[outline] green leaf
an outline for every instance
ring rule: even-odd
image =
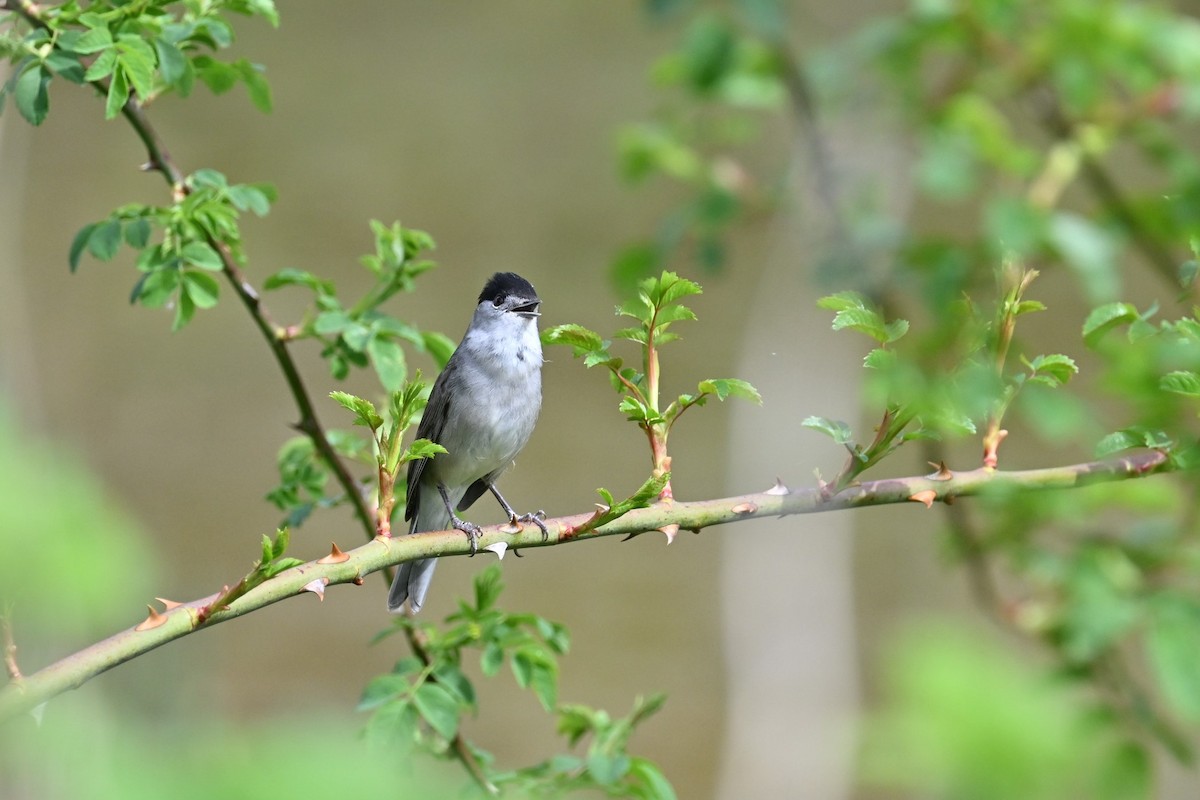
[[[365,686],[356,709],[360,711],[368,711],[379,707],[406,694],[411,687],[407,676],[393,672],[372,678]]]
[[[340,310],[323,312],[316,317],[313,326],[314,331],[320,335],[328,335],[339,334],[354,323],[346,312]]]
[[[183,289],[186,294],[197,307],[203,309],[211,308],[218,304],[219,296],[219,284],[215,277],[207,273],[195,271],[186,271],[183,276]]]
[[[309,272],[293,268],[284,268],[267,277],[263,284],[264,290],[274,290],[288,286],[304,286],[319,294],[334,294],[334,287],[332,282],[321,280]]]
[[[136,91],[138,98],[143,100],[151,96],[153,91],[154,73],[157,57],[152,46],[139,36],[132,34],[120,34],[117,40],[118,60],[128,79],[129,85]]]
[[[229,187],[228,192],[229,200],[235,207],[242,211],[248,210],[260,217],[268,215],[272,200],[266,191],[259,186],[240,184]]]
[[[456,348],[456,344],[450,338],[439,332],[422,332],[420,335],[423,347],[433,358],[439,368],[444,368]]]
[[[481,658],[481,671],[485,676],[492,677],[496,675],[503,664],[504,656],[504,650],[494,642],[489,642],[484,648]]]
[[[240,76],[238,70],[231,66],[216,60],[208,56],[201,55],[193,58],[192,63],[200,80],[216,95],[224,94],[236,84]]]
[[[1200,610],[1191,602],[1180,597],[1170,596],[1163,599],[1152,616],[1147,637],[1147,647],[1151,666],[1164,694],[1179,715],[1192,722],[1200,721],[1200,671],[1197,667],[1197,660],[1200,653]]]
[[[365,736],[368,744],[379,746],[398,746],[407,749],[411,749],[418,737],[420,717],[413,705],[406,701],[393,701],[384,705],[373,713],[366,727]]]
[[[45,119],[48,113],[48,86],[52,75],[39,64],[34,64],[25,70],[17,79],[14,89],[14,99],[19,112],[24,119],[34,126],[40,125]]]
[[[92,54],[111,47],[114,42],[111,34],[107,27],[98,27],[87,31],[72,44],[70,48],[73,52],[84,54]]]
[[[413,704],[424,720],[445,739],[450,740],[454,738],[458,730],[460,711],[459,703],[440,685],[429,682],[422,683],[413,695]]]
[[[169,86],[182,87],[191,69],[186,57],[177,45],[160,37],[156,37],[152,42],[157,56],[159,73],[164,83]],[[181,90],[181,94],[187,94]]]
[[[748,382],[738,379],[712,379],[700,382],[698,389],[702,393],[708,393],[716,395],[718,399],[722,401],[731,396],[744,398],[761,406],[762,398],[759,392]]]
[[[864,358],[864,367],[879,370],[886,370],[892,368],[897,362],[896,356],[894,352],[883,348],[874,348]]]
[[[649,800],[677,800],[677,796],[672,786],[658,766],[652,762],[645,759],[634,757],[631,761],[629,773],[638,784],[640,791],[637,796]]]
[[[113,49],[109,49],[104,51],[93,61],[84,74],[84,79],[88,81],[98,80],[107,77],[113,73],[117,65],[117,52]]]
[[[119,115],[129,98],[130,90],[124,71],[119,69],[113,71],[105,106],[105,119],[112,119]]]
[[[103,261],[111,261],[115,256],[122,241],[122,231],[120,222],[115,219],[109,219],[95,225],[88,238],[87,249],[97,259]]]
[[[151,232],[151,224],[145,217],[139,217],[138,218],[126,221],[123,227],[123,236],[125,241],[129,246],[139,250],[145,248],[148,244]]]
[[[375,407],[370,401],[342,391],[332,391],[329,396],[356,416],[354,425],[362,425],[374,430],[378,429],[383,423],[383,419],[379,415]]]
[[[194,317],[196,306],[190,295],[185,292],[178,295],[176,307],[176,313],[172,325],[172,331],[177,332],[183,328]]]
[[[603,786],[612,786],[627,773],[631,765],[631,760],[629,756],[622,753],[591,752],[586,760],[588,772],[595,781]]]
[[[1194,372],[1181,370],[1168,373],[1161,378],[1159,384],[1160,388],[1165,391],[1190,397],[1200,397],[1200,376]]]
[[[405,451],[402,461],[406,462],[423,458],[432,458],[440,454],[444,454],[448,452],[442,445],[433,442],[423,438],[414,440]]]
[[[541,336],[542,342],[548,345],[568,345],[574,349],[576,357],[604,348],[604,342],[601,336],[596,332],[576,324],[563,324],[548,329],[542,332]]]
[[[68,260],[70,272],[74,273],[77,270],[80,257],[87,246],[91,236],[98,224],[92,223],[81,228],[74,237],[70,246]]]
[[[849,444],[852,440],[853,435],[851,429],[846,423],[817,416],[810,416],[802,421],[801,425],[821,432],[831,437],[836,443],[844,445]]]
[[[368,343],[366,349],[382,385],[389,391],[395,391],[403,385],[407,377],[407,367],[403,351],[399,343],[375,336]]]
[[[1052,354],[1050,355],[1040,355],[1028,362],[1028,366],[1035,376],[1043,376],[1049,378],[1053,385],[1065,384],[1072,376],[1078,373],[1078,368],[1075,363],[1070,357],[1060,354]]]
[[[493,564],[478,574],[474,579],[475,609],[481,612],[492,608],[503,590],[503,584],[501,571],[498,565]]]
[[[1098,307],[1090,312],[1083,325],[1082,332],[1085,342],[1090,346],[1095,346],[1106,333],[1119,325],[1132,323],[1140,318],[1137,308],[1131,304],[1123,302],[1113,302]]]
[[[221,271],[224,265],[218,252],[208,243],[200,241],[192,241],[184,245],[180,251],[180,256],[186,264],[200,269],[212,271]]]
[[[263,113],[269,113],[272,109],[272,100],[269,86],[262,74],[263,69],[262,65],[254,64],[242,58],[233,64],[245,84],[252,103]]]

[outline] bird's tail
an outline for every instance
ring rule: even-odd
[[[406,600],[414,614],[423,606],[438,559],[430,558],[406,562],[400,565],[389,592],[387,604],[389,612],[400,613]],[[450,525],[450,520],[440,496],[436,491],[428,491],[422,487],[418,514],[408,533],[447,529]]]

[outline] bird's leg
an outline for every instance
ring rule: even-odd
[[[437,487],[446,509],[450,516],[451,525],[456,529],[461,531],[467,535],[470,545],[472,557],[477,551],[477,542],[482,533],[482,529],[477,525],[459,518],[454,511],[447,492],[445,485],[439,482]]]
[[[488,487],[508,516],[510,525],[516,525],[520,523],[532,523],[540,529],[544,541],[549,537],[548,527],[543,522],[546,516],[545,512],[541,510],[518,516],[493,484]]]

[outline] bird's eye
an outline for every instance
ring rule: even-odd
[[[499,308],[503,305],[505,298],[503,295],[496,297],[493,302],[494,307]]]

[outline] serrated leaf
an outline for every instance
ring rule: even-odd
[[[484,647],[481,657],[481,671],[485,676],[492,677],[498,673],[504,661],[504,650],[494,642],[490,642]]]
[[[658,766],[652,762],[645,759],[634,757],[631,762],[629,773],[639,782],[641,791],[638,796],[650,800],[677,800],[677,796],[672,786]]]
[[[395,391],[403,385],[407,377],[407,366],[403,350],[399,343],[376,336],[368,342],[366,349],[382,385],[389,391]]]
[[[819,431],[831,437],[836,443],[845,445],[851,443],[853,435],[851,429],[846,423],[817,416],[810,416],[801,422],[802,426]]]
[[[272,578],[287,570],[305,563],[302,559],[288,557],[280,559],[271,563],[264,569],[264,573],[267,578]]]
[[[72,43],[69,49],[76,53],[85,54],[96,53],[112,46],[114,42],[111,34],[107,27],[99,27],[89,30]]]
[[[558,690],[556,670],[552,662],[538,661],[533,668],[530,684],[533,691],[545,711],[550,712],[556,707]]]
[[[115,256],[122,241],[122,232],[120,222],[114,219],[109,219],[95,225],[88,238],[87,249],[97,259],[103,261],[111,261]]]
[[[224,265],[218,252],[206,242],[198,241],[192,241],[184,245],[180,251],[180,256],[186,264],[203,270],[214,271],[221,271]]]
[[[1017,304],[1013,311],[1013,316],[1018,316],[1023,314],[1042,311],[1046,310],[1046,306],[1042,302],[1031,300],[1023,300]]]
[[[271,558],[276,559],[282,556],[286,551],[289,545],[290,539],[290,528],[283,527],[278,530],[271,549]]]
[[[1200,397],[1200,376],[1194,372],[1181,370],[1168,373],[1161,378],[1159,384],[1160,388],[1165,391],[1190,397]]]
[[[259,563],[260,566],[265,565],[272,560],[272,543],[270,538],[264,533],[261,538],[261,555]]]
[[[124,71],[120,69],[114,69],[110,83],[105,106],[105,119],[112,119],[121,113],[129,97],[130,91],[128,82]]]
[[[93,81],[102,79],[112,74],[117,64],[117,52],[113,49],[109,49],[102,52],[89,66],[84,74],[84,79],[88,81]]]
[[[665,271],[649,290],[648,293],[653,303],[661,307],[678,301],[685,297],[702,294],[702,289],[700,285],[687,279],[681,278],[674,272]]]
[[[301,286],[306,287],[319,294],[334,294],[334,285],[330,282],[319,279],[309,272],[294,268],[284,268],[269,276],[264,282],[263,286],[265,290],[274,290],[288,286]]]
[[[383,420],[379,415],[373,403],[367,400],[342,391],[333,391],[328,395],[345,408],[353,413],[356,418],[354,424],[366,426],[374,430],[383,425]]]
[[[818,307],[828,310],[838,311],[868,308],[865,298],[857,292],[849,291],[844,291],[820,298],[817,302]]]
[[[374,709],[407,693],[410,687],[408,678],[402,674],[397,674],[393,672],[372,678],[364,688],[357,706],[355,710],[366,711]]]
[[[136,92],[138,97],[143,100],[151,95],[153,89],[154,71],[157,58],[153,47],[139,36],[131,34],[120,34],[117,39],[118,61],[129,82],[130,87]]]
[[[48,113],[48,86],[51,76],[40,64],[33,64],[17,78],[13,92],[16,105],[21,116],[34,126],[41,125]]]
[[[446,740],[452,740],[458,731],[460,709],[459,704],[445,689],[435,683],[425,682],[413,694],[413,704],[423,719]]]
[[[91,236],[96,227],[96,223],[92,223],[81,228],[74,237],[70,246],[68,258],[69,268],[72,273],[77,270],[80,258],[84,250],[87,246]]]
[[[328,335],[339,334],[354,322],[345,311],[328,311],[320,314],[316,318],[312,327],[318,335]]]
[[[475,599],[475,608],[479,611],[484,611],[489,609],[493,606],[503,590],[503,583],[500,569],[494,563],[476,576],[473,582]]]
[[[1132,323],[1140,317],[1136,307],[1131,304],[1123,302],[1114,302],[1099,306],[1090,312],[1083,325],[1082,332],[1085,342],[1090,346],[1094,346],[1107,332],[1120,325]]]
[[[699,392],[713,394],[722,401],[731,396],[744,398],[760,405],[762,404],[762,398],[759,392],[748,382],[740,379],[711,379],[700,382],[699,387]]]
[[[172,331],[176,333],[192,320],[195,314],[196,306],[190,295],[181,292],[177,297],[176,312],[172,325]]]
[[[1065,384],[1074,375],[1078,373],[1078,368],[1075,363],[1070,357],[1060,354],[1038,355],[1028,363],[1029,368],[1036,375],[1049,377],[1054,384]]]
[[[422,458],[432,458],[440,454],[446,454],[448,451],[441,445],[433,442],[427,439],[417,439],[412,442],[406,450],[404,456],[404,461],[410,461]]]
[[[896,364],[896,356],[894,352],[881,348],[875,348],[868,353],[864,358],[864,367],[872,369],[883,370],[889,369]]]
[[[195,271],[187,271],[183,277],[183,288],[185,293],[198,308],[205,309],[211,308],[218,304],[219,296],[219,284],[215,277],[207,273]]]
[[[146,218],[142,217],[125,221],[123,228],[123,236],[125,241],[129,246],[140,250],[146,247],[148,244],[151,232],[151,224]]]
[[[865,308],[850,308],[837,312],[832,324],[832,329],[836,331],[848,328],[865,334],[881,343],[886,343],[891,340],[891,334],[881,316],[875,311]]]
[[[177,45],[161,37],[157,37],[152,41],[157,57],[159,73],[164,83],[170,86],[175,86],[182,83],[188,71],[189,67],[186,57]]]
[[[580,325],[574,324],[563,324],[545,330],[541,335],[542,342],[548,345],[567,345],[576,349],[575,355],[578,356],[604,347],[603,340],[599,334]]]

